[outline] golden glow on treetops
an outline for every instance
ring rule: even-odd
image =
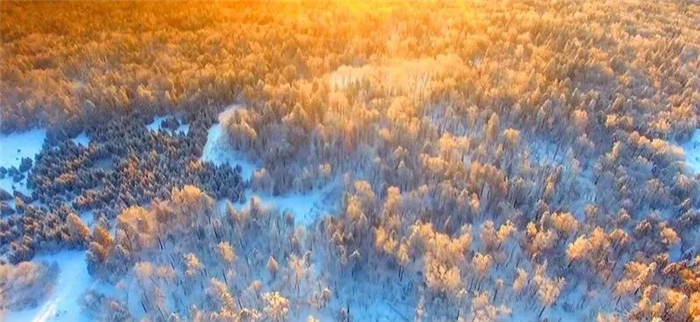
[[[277,321],[496,321],[700,322],[700,129],[700,4],[690,1],[478,1],[82,2],[0,2],[0,139],[14,138],[13,148],[2,150],[0,170],[0,206],[0,315],[45,300],[57,270],[38,260],[65,250],[79,250],[81,272],[106,284],[112,291],[90,290],[79,306],[93,321]],[[45,144],[24,159],[26,137]],[[55,313],[59,301],[44,301]]]

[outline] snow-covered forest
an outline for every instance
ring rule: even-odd
[[[417,2],[0,2],[0,321],[309,322],[495,321],[700,322],[700,3],[692,1],[515,1]]]

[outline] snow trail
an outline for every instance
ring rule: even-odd
[[[60,270],[55,285],[51,294],[35,308],[26,310],[6,312],[5,322],[87,322],[92,320],[83,313],[80,304],[80,299],[85,292],[98,284],[88,273],[85,258],[85,252],[81,251],[64,251],[59,253],[51,255],[36,256],[32,261],[37,262],[45,261],[48,262],[57,262]]]
[[[241,208],[250,204],[250,198],[255,197],[259,198],[263,203],[279,207],[280,211],[290,210],[295,216],[295,222],[300,225],[306,226],[313,223],[318,216],[322,214],[324,207],[323,201],[336,185],[333,182],[321,188],[313,190],[305,194],[299,194],[295,193],[278,196],[272,196],[252,191],[248,188],[246,191],[247,200],[245,204],[237,206]],[[242,168],[242,176],[244,180],[250,180],[254,172],[262,168],[253,161],[249,159],[240,152],[233,149],[228,145],[225,131],[221,125],[229,118],[233,116],[235,111],[244,107],[235,103],[219,114],[218,122],[211,127],[208,132],[208,138],[203,151],[202,160],[211,162],[217,165],[227,164],[233,167],[239,164]]]
[[[226,110],[219,114],[218,122],[211,126],[208,132],[207,141],[203,149],[201,160],[211,162],[216,165],[229,164],[232,168],[239,164],[242,168],[242,176],[244,180],[250,180],[254,171],[259,168],[255,163],[248,159],[240,153],[228,147],[227,143],[226,134],[222,127],[222,123],[234,114],[236,110],[242,108],[242,105],[235,104],[228,107]]]

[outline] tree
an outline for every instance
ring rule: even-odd
[[[480,280],[484,278],[488,273],[490,269],[492,262],[492,257],[488,254],[484,255],[480,253],[476,253],[472,260],[474,267]]]
[[[495,142],[496,138],[497,138],[499,133],[500,133],[500,119],[498,115],[499,114],[493,113],[489,119],[485,130],[485,137],[488,142]]]
[[[236,259],[237,258],[235,253],[231,245],[227,242],[222,242],[220,243],[219,243],[217,248],[221,259],[227,266],[231,265]]]
[[[556,301],[565,285],[565,278],[549,278],[546,274],[547,263],[537,267],[533,280],[538,288],[537,294],[540,301],[543,305],[543,307],[539,314],[540,317],[546,308],[552,306]]]
[[[80,217],[73,213],[70,213],[66,218],[67,225],[71,236],[71,240],[78,246],[86,246],[90,239],[90,233],[89,229],[82,221]]]
[[[0,289],[3,290],[1,297],[0,308],[7,310],[19,310],[33,308],[37,306],[39,302],[47,296],[52,293],[56,282],[55,280],[59,272],[59,266],[55,263],[44,263],[22,262],[16,265],[8,264],[0,265]]]
[[[677,234],[672,228],[668,227],[664,227],[660,232],[661,237],[664,244],[670,247],[677,244],[681,241]]]
[[[523,290],[528,284],[529,280],[527,271],[521,268],[517,268],[517,276],[513,284],[513,289],[516,293],[520,294]]]
[[[459,267],[442,262],[429,255],[425,259],[426,283],[430,290],[434,292],[440,297],[445,298],[449,298],[455,295],[459,289],[461,282],[460,274],[461,274]]]
[[[278,270],[278,266],[277,261],[273,258],[275,257],[270,256],[267,263],[267,268],[271,275],[273,279],[276,279],[277,272]]]
[[[568,246],[566,252],[567,256],[571,262],[583,259],[590,255],[589,251],[590,252],[592,248],[591,244],[585,236],[585,235],[580,236],[573,242]]]
[[[262,298],[266,301],[266,306],[263,311],[265,315],[273,321],[277,322],[286,321],[287,316],[289,312],[289,300],[281,295],[277,292],[270,292],[262,294]]]
[[[229,292],[226,284],[216,279],[212,278],[210,282],[209,286],[207,290],[207,295],[211,303],[217,311],[230,312],[235,312],[235,301],[233,297]]]
[[[189,253],[184,255],[183,260],[185,267],[185,275],[190,278],[195,279],[199,274],[203,267],[198,258],[194,253]]]

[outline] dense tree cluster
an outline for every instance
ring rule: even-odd
[[[72,202],[77,209],[94,209],[111,208],[115,213],[125,207],[144,204],[156,198],[166,199],[172,187],[193,184],[199,185],[216,198],[226,198],[236,201],[243,199],[242,192],[243,182],[239,171],[228,166],[218,166],[198,160],[207,139],[207,131],[213,122],[214,109],[203,109],[192,117],[192,123],[187,134],[168,131],[162,128],[158,132],[146,130],[144,119],[135,114],[113,119],[104,126],[96,125],[91,133],[91,144],[86,147],[77,145],[70,140],[50,140],[47,144],[55,147],[41,152],[30,176],[30,185],[39,201],[49,204],[53,202]]]
[[[49,252],[64,249],[85,249],[90,239],[89,228],[78,215],[69,207],[65,205],[49,213],[41,207],[30,205],[20,209],[21,214],[7,217],[0,220],[0,240],[3,253],[9,262],[16,263],[32,259],[37,252]]]
[[[12,248],[11,261],[25,260],[47,245],[87,245],[90,274],[116,285],[120,292],[108,295],[92,292],[85,297],[85,309],[100,320],[284,321],[304,318],[345,321],[360,320],[379,294],[400,319],[422,321],[480,321],[557,319],[583,321],[700,321],[699,211],[700,184],[676,142],[687,139],[697,127],[700,102],[700,5],[688,2],[544,2],[512,1],[453,3],[225,3],[1,4],[10,19],[2,19],[3,132],[41,124],[56,128],[28,175],[33,196],[14,196],[17,213],[0,220],[0,239]],[[198,161],[216,112],[234,101],[243,105],[222,122],[228,145],[263,165],[251,178],[251,189],[268,194],[304,193],[325,184],[338,184],[343,194],[333,211],[307,227],[296,227],[294,217],[254,198],[242,209],[217,201],[243,201],[241,171]],[[187,134],[170,131],[150,132],[142,125],[163,111],[183,115],[191,127]],[[99,217],[91,233],[67,204],[78,210],[96,209]],[[81,148],[66,138],[86,129],[93,141]],[[172,131],[178,124],[170,119],[164,126]],[[35,200],[47,205],[45,210],[31,204]]]
[[[185,186],[172,192],[170,199],[152,205],[147,208],[133,207],[124,210],[117,218],[116,232],[112,236],[102,227],[95,228],[88,254],[88,268],[93,276],[114,282],[120,290],[112,299],[96,293],[87,294],[84,305],[88,311],[101,319],[116,321],[114,317],[149,318],[153,320],[188,319],[197,321],[218,320],[257,320],[284,321],[290,313],[290,309],[298,310],[302,307],[319,309],[331,300],[332,293],[326,286],[327,281],[316,279],[311,264],[311,241],[305,239],[305,229],[295,227],[293,222],[276,208],[262,204],[254,197],[245,208],[238,210],[228,203],[223,207],[215,207],[214,200],[195,186]],[[135,302],[141,310],[134,312],[124,308],[133,307]]]
[[[0,246],[4,248],[10,247],[8,259],[13,262],[31,259],[38,249],[46,251],[63,248],[85,248],[90,240],[89,234],[81,232],[85,223],[76,213],[92,211],[95,221],[104,221],[108,226],[122,209],[169,198],[171,188],[194,183],[216,198],[224,198],[236,202],[244,200],[244,182],[240,174],[240,167],[218,166],[198,160],[207,138],[207,130],[213,122],[214,109],[203,109],[192,117],[189,133],[170,132],[164,128],[156,132],[147,130],[145,126],[146,120],[137,114],[116,118],[103,125],[95,124],[90,129],[91,141],[87,147],[76,144],[61,131],[53,131],[45,144],[46,148],[36,157],[36,164],[29,173],[28,187],[33,189],[32,195],[27,197],[15,191],[15,212],[8,205],[5,218],[0,219]],[[94,218],[83,218],[90,221]]]
[[[340,32],[348,24],[373,33],[347,44],[354,56],[353,62],[313,69],[314,51],[300,45],[292,65],[273,69],[255,86],[243,90],[247,105],[226,122],[231,146],[262,160],[266,169],[257,176],[259,187],[277,193],[299,190],[292,180],[315,174],[325,165],[346,178],[343,212],[323,221],[323,231],[340,280],[345,276],[380,283],[389,277],[376,272],[380,262],[400,280],[416,276],[426,288],[413,293],[421,302],[415,313],[426,319],[496,319],[517,310],[577,312],[579,319],[594,320],[598,312],[629,312],[628,319],[645,321],[654,317],[686,322],[700,316],[700,312],[681,308],[665,312],[671,293],[674,300],[690,299],[695,292],[680,284],[669,285],[661,270],[648,273],[657,277],[641,283],[655,295],[617,294],[613,281],[621,280],[629,263],[684,266],[680,254],[693,258],[697,226],[698,182],[685,163],[684,153],[672,141],[686,139],[697,126],[696,108],[700,102],[698,80],[699,29],[690,22],[700,14],[697,5],[629,3],[615,5],[596,3],[509,3],[499,5],[467,4],[468,15],[457,17],[449,10],[409,8],[391,4],[374,19],[348,19],[329,28]],[[658,307],[638,314],[633,306],[648,302]],[[320,32],[309,36],[320,46],[328,36]],[[308,16],[310,26],[322,25],[321,18]],[[677,29],[657,28],[672,20]],[[387,21],[405,21],[397,25],[372,25]],[[353,17],[352,9],[335,11]],[[503,291],[511,282],[516,292]],[[671,18],[660,12],[680,12]],[[596,291],[594,298],[578,295]]]

